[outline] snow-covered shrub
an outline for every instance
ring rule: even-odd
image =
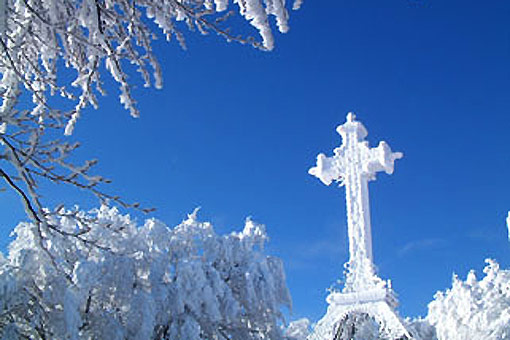
[[[248,219],[242,232],[221,236],[215,233],[211,224],[197,221],[195,212],[173,230],[155,219],[147,220],[143,226],[139,226],[127,216],[121,215],[116,209],[103,206],[89,214],[82,213],[53,220],[59,229],[79,236],[66,236],[59,232],[50,233],[41,238],[36,226],[30,223],[21,223],[15,229],[16,238],[9,247],[9,257],[0,259],[0,339],[106,339],[111,340],[188,339],[279,339],[283,337],[280,325],[282,306],[291,304],[280,259],[264,255],[263,247],[267,237],[263,226]],[[40,242],[46,242],[42,248]]]
[[[309,319],[305,318],[301,318],[290,323],[285,331],[286,340],[306,340],[306,339],[310,333],[310,323]]]
[[[474,271],[469,272],[465,281],[460,280],[456,275],[453,279],[452,287],[445,292],[438,292],[435,296],[435,300],[429,304],[429,311],[426,320],[435,327],[438,340],[510,340],[510,270],[502,270],[494,260],[486,260],[487,264],[484,270],[485,275],[481,280],[477,280]]]
[[[408,318],[404,321],[406,321],[406,326],[410,333],[415,337],[420,340],[438,340],[437,337],[435,328],[424,318],[418,318],[412,319]]]

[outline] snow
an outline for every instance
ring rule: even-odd
[[[428,306],[428,315],[424,320],[434,327],[438,340],[510,340],[510,270],[501,270],[496,260],[486,259],[487,264],[483,271],[485,275],[481,280],[477,280],[473,271],[469,272],[464,282],[456,276],[453,277],[451,288],[443,292],[436,293],[433,300]],[[434,340],[435,338],[429,335],[428,337],[422,336],[422,340]]]
[[[265,8],[261,2],[257,0],[233,0],[239,6],[240,10],[240,14],[244,16],[250,23],[253,26],[258,30],[261,37],[263,46],[268,50],[272,50],[274,46],[274,40],[272,32],[269,23]]]
[[[333,181],[338,181],[345,186],[346,194],[347,215],[350,259],[347,265],[347,280],[343,292],[356,292],[368,290],[380,286],[380,280],[375,275],[372,260],[372,246],[370,216],[368,193],[368,181],[374,180],[377,172],[384,171],[390,175],[393,171],[394,161],[402,157],[401,153],[394,153],[386,143],[382,141],[377,148],[369,148],[368,143],[364,140],[367,135],[367,130],[360,122],[356,121],[353,113],[349,113],[344,124],[338,126],[337,131],[342,136],[342,145],[334,150],[334,156],[330,157],[320,154],[317,158],[317,165],[309,170],[309,173],[317,177],[328,186]]]
[[[7,0],[0,0],[0,38],[3,39],[6,29],[6,20],[7,22],[6,15],[6,4]]]
[[[229,41],[234,39],[268,51],[274,48],[273,28],[269,18],[274,17],[279,31],[285,34],[289,29],[289,16],[284,0],[214,0],[214,7],[211,0],[170,1],[148,0],[133,3],[123,0],[111,0],[102,2],[100,7],[95,0],[50,0],[36,1],[0,0],[0,38],[5,41],[8,52],[1,55],[0,72],[2,76],[3,100],[0,112],[0,122],[19,127],[26,121],[11,114],[21,93],[20,86],[32,96],[32,115],[47,118],[50,114],[47,104],[52,96],[57,93],[72,101],[74,108],[69,114],[55,110],[50,115],[64,125],[66,135],[71,134],[82,110],[89,104],[98,108],[97,93],[103,94],[101,64],[104,60],[106,70],[119,86],[119,101],[133,117],[139,117],[139,112],[132,94],[132,85],[128,82],[124,64],[132,64],[141,75],[145,87],[154,86],[161,89],[163,83],[160,66],[152,50],[152,41],[157,37],[143,16],[143,12],[159,26],[168,40],[174,36],[184,48],[184,37],[177,22],[184,21],[191,30],[216,33]],[[260,42],[251,37],[241,37],[231,32],[227,25],[220,24],[219,15],[231,7],[259,32]],[[60,77],[62,64],[76,74],[76,80],[62,83]],[[293,8],[298,8],[303,0],[296,0]],[[41,129],[50,124],[42,120]]]
[[[121,215],[116,209],[103,206],[89,213],[80,212],[74,217],[55,218],[51,223],[70,233],[80,231],[80,220],[91,219],[90,230],[77,236],[67,236],[52,232],[47,236],[47,252],[40,247],[37,226],[30,223],[21,223],[13,230],[17,238],[10,244],[8,258],[0,258],[0,314],[9,317],[0,321],[0,339],[28,336],[32,332],[43,332],[44,338],[61,339],[187,339],[191,340],[224,338],[255,340],[283,338],[281,308],[290,305],[290,298],[281,261],[263,253],[263,246],[267,239],[264,226],[247,219],[243,231],[223,236],[217,235],[209,222],[199,222],[196,212],[174,228],[169,228],[160,221],[151,218],[139,227],[128,215]]]
[[[385,142],[380,142],[377,148],[370,148],[365,140],[368,133],[363,124],[358,121],[353,113],[348,113],[345,123],[337,127],[337,132],[342,136],[342,145],[334,150],[334,156],[330,157],[320,154],[317,158],[317,165],[309,170],[310,174],[315,176],[328,186],[335,180],[345,186],[350,259],[346,265],[345,284],[341,292],[332,291],[327,299],[329,305],[325,316],[320,320],[309,338],[311,340],[325,340],[334,338],[347,339],[354,335],[347,330],[344,335],[343,330],[350,322],[376,323],[380,325],[382,333],[390,339],[411,337],[395,309],[398,303],[389,283],[382,280],[376,275],[373,260],[369,202],[368,195],[368,182],[375,179],[376,173],[382,171],[392,175],[394,168],[394,161],[402,157],[402,153],[392,151]]]
[[[372,330],[370,336],[376,339],[380,333],[384,339],[399,339],[405,337],[411,338],[403,322],[389,305],[383,301],[378,301],[374,303],[365,303],[355,304],[348,306],[345,305],[329,304],[326,315],[319,321],[308,338],[308,340],[328,340],[332,339],[345,340],[351,340],[350,336],[339,337],[335,338],[345,327],[350,318],[355,318],[358,316],[365,316],[374,321],[379,325],[376,329]],[[361,328],[364,324],[357,324],[357,328]],[[364,339],[362,337],[355,339]]]
[[[89,177],[88,168],[82,171],[72,162],[66,140],[59,139],[61,134],[70,136],[87,106],[99,108],[98,95],[105,95],[103,75],[111,76],[118,87],[118,101],[134,117],[139,117],[140,113],[132,91],[138,85],[128,78],[128,67],[139,72],[145,88],[152,86],[159,88],[163,87],[162,70],[153,51],[152,42],[157,39],[158,25],[167,40],[174,38],[185,48],[183,29],[204,33],[214,33],[229,41],[233,40],[264,50],[273,50],[275,23],[280,32],[287,32],[289,17],[285,0],[191,0],[187,1],[157,0],[130,1],[124,0],[44,0],[38,1],[0,0],[0,36],[4,50],[0,55],[0,92],[2,99],[0,106],[0,155],[9,165],[1,169],[11,188],[22,196],[28,215],[38,221],[45,220],[39,182],[64,183],[91,192],[102,201],[112,199],[96,185],[105,180]],[[228,19],[235,12],[248,25],[254,26],[261,39],[232,32]],[[126,206],[120,199],[113,199],[116,203]],[[55,101],[54,96],[64,98]]]
[[[509,210],[506,220],[507,228],[509,242],[510,240],[510,212]]]
[[[345,123],[337,127],[337,132],[342,136],[342,145],[334,150],[334,156],[328,157],[320,153],[317,158],[317,165],[309,170],[309,173],[320,179],[326,186],[336,180],[346,187],[346,196],[350,258],[349,265],[350,277],[361,276],[350,281],[345,290],[368,289],[373,278],[371,227],[370,222],[370,213],[368,201],[368,181],[374,180],[377,172],[384,171],[389,174],[393,173],[394,161],[402,157],[402,153],[392,152],[389,146],[384,142],[380,142],[377,148],[369,148],[368,143],[364,140],[367,135],[367,130],[360,122],[356,121],[353,113],[349,113]],[[361,285],[353,288],[349,285]]]
[[[295,0],[292,8],[293,10],[297,10],[300,9],[303,3],[303,0]]]
[[[308,336],[310,333],[310,321],[306,318],[301,318],[290,323],[286,330],[285,331],[285,335],[288,339],[289,340],[305,340]]]

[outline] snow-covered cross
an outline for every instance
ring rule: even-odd
[[[345,291],[353,291],[367,289],[374,274],[372,259],[372,248],[368,184],[368,180],[374,180],[377,172],[384,171],[389,174],[393,173],[394,161],[404,156],[399,152],[392,152],[389,146],[383,141],[375,148],[369,148],[368,142],[364,140],[367,135],[367,131],[361,122],[356,121],[354,113],[348,113],[345,123],[337,127],[337,131],[342,137],[342,145],[334,150],[334,156],[328,157],[320,153],[317,158],[317,165],[309,170],[309,173],[319,178],[324,184],[329,185],[334,181],[338,181],[346,190],[347,215],[350,259],[348,269],[348,274]]]
[[[309,173],[317,177],[327,186],[336,181],[345,186],[346,194],[349,246],[350,258],[346,268],[345,284],[342,291],[332,291],[326,299],[329,305],[325,316],[318,322],[308,340],[353,339],[357,333],[363,334],[367,322],[374,320],[378,325],[373,331],[372,336],[361,335],[361,338],[372,338],[397,339],[415,339],[410,333],[396,311],[398,303],[389,281],[384,281],[376,275],[373,263],[368,187],[368,181],[374,180],[377,172],[384,171],[389,174],[393,173],[394,161],[402,157],[402,153],[392,151],[385,142],[380,142],[376,148],[370,148],[365,140],[367,132],[364,126],[356,120],[354,114],[348,113],[346,122],[338,127],[337,131],[342,137],[342,145],[334,150],[334,156],[328,157],[320,153],[317,158],[317,165],[309,170]]]

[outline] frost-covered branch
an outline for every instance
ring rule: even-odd
[[[510,335],[510,270],[503,270],[495,260],[487,259],[487,264],[483,271],[485,275],[479,280],[476,276],[474,271],[469,272],[465,281],[454,276],[451,288],[443,292],[436,293],[435,298],[428,306],[428,315],[426,320],[435,327],[438,340],[475,340],[479,339],[490,340],[508,339]]]
[[[131,69],[136,69],[146,87],[162,88],[161,68],[152,49],[152,43],[160,32],[169,40],[175,38],[184,46],[183,30],[195,30],[202,34],[215,33],[229,41],[244,43],[268,51],[274,47],[273,30],[270,23],[271,16],[282,33],[288,30],[288,15],[284,0],[45,0],[0,0],[0,168],[7,187],[19,194],[31,219],[42,226],[49,221],[41,200],[38,183],[45,180],[55,183],[63,183],[92,193],[103,202],[108,201],[122,206],[139,208],[139,203],[129,203],[114,195],[107,194],[101,187],[109,180],[91,173],[96,161],[87,161],[80,165],[69,161],[69,157],[80,144],[62,141],[62,134],[71,135],[84,109],[90,106],[99,108],[98,95],[105,95],[102,78],[105,74],[112,77],[119,87],[119,102],[136,118],[140,114],[132,93]],[[234,12],[244,18],[260,34],[260,39],[233,34],[227,20]]]
[[[90,104],[97,108],[97,93],[103,94],[99,65],[104,62],[107,70],[119,85],[121,102],[133,116],[139,116],[123,64],[127,62],[135,66],[147,87],[153,84],[157,88],[162,86],[161,69],[153,53],[151,44],[156,35],[148,21],[152,19],[169,41],[173,36],[184,46],[182,28],[197,30],[203,34],[213,32],[231,41],[245,42],[262,49],[271,50],[274,46],[273,31],[269,22],[272,15],[275,19],[280,32],[288,32],[288,15],[284,0],[232,0],[214,0],[149,0],[2,0],[4,4],[0,19],[5,24],[0,26],[0,43],[2,50],[0,61],[0,71],[3,76],[2,87],[12,93],[22,86],[32,94],[34,106],[32,114],[44,119],[47,114],[49,97],[57,94],[75,103],[71,117],[66,117],[66,133],[70,134],[82,110]],[[229,6],[237,6],[240,14],[257,30],[262,40],[234,35],[225,23],[226,19],[233,11],[227,11]],[[65,67],[76,73],[75,79],[69,83],[59,81],[59,70],[62,66],[62,60]],[[3,97],[5,103],[10,101]]]
[[[88,214],[78,211],[77,216],[90,219],[89,231],[82,236],[88,240],[100,240],[103,246],[114,251],[88,247],[75,238],[52,233],[47,239],[52,243],[48,250],[53,258],[69,273],[71,280],[66,279],[55,267],[37,244],[38,233],[33,223],[22,223],[15,228],[16,239],[11,243],[8,258],[0,257],[0,339],[105,339],[132,340],[169,339],[180,340],[223,339],[242,340],[283,339],[281,308],[291,304],[281,260],[264,254],[263,247],[267,237],[263,226],[248,219],[242,231],[223,236],[217,235],[210,224],[198,221],[195,212],[173,229],[156,220],[147,220],[143,226],[138,226],[127,216],[120,215],[116,210],[104,206]],[[55,216],[50,222],[69,233],[79,231],[83,226],[72,216]]]

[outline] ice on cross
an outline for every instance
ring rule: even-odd
[[[337,127],[337,132],[342,136],[342,145],[334,150],[334,156],[328,157],[319,153],[316,166],[310,169],[309,173],[320,179],[324,184],[329,185],[334,181],[345,187],[346,195],[347,217],[350,259],[346,265],[345,282],[342,292],[332,292],[327,299],[329,305],[327,313],[316,326],[309,340],[325,340],[351,338],[354,326],[346,326],[350,322],[368,317],[375,320],[386,337],[390,339],[412,339],[395,310],[398,303],[389,281],[384,281],[376,275],[373,263],[368,182],[375,179],[377,171],[393,174],[394,162],[404,156],[399,152],[392,152],[387,143],[382,140],[376,148],[370,148],[366,140],[367,132],[363,124],[358,121],[353,113],[349,113],[345,123]]]
[[[398,152],[393,153],[387,143],[382,140],[377,148],[369,148],[368,142],[363,140],[367,136],[367,132],[363,124],[355,120],[355,116],[351,111],[347,116],[347,120],[345,124],[338,126],[337,131],[342,137],[343,141],[342,146],[334,150],[335,155],[332,157],[327,157],[323,154],[319,154],[317,158],[317,166],[310,169],[309,173],[319,178],[324,184],[329,185],[335,180],[342,180],[348,177],[352,171],[365,176],[369,179],[374,179],[376,172],[384,171],[388,174],[392,174],[394,167],[394,161],[402,157],[402,153]]]
[[[320,153],[317,158],[317,165],[309,170],[309,173],[319,178],[324,184],[329,185],[335,180],[345,186],[346,192],[347,213],[350,257],[348,272],[348,285],[344,290],[353,290],[360,289],[367,285],[371,285],[373,276],[371,231],[369,201],[368,180],[374,180],[377,172],[384,171],[389,174],[393,173],[394,161],[402,157],[402,152],[392,152],[387,143],[382,140],[376,148],[370,148],[366,140],[367,131],[361,122],[356,121],[354,113],[349,113],[345,123],[337,127],[337,131],[342,137],[342,145],[334,150],[334,156],[328,157]]]

